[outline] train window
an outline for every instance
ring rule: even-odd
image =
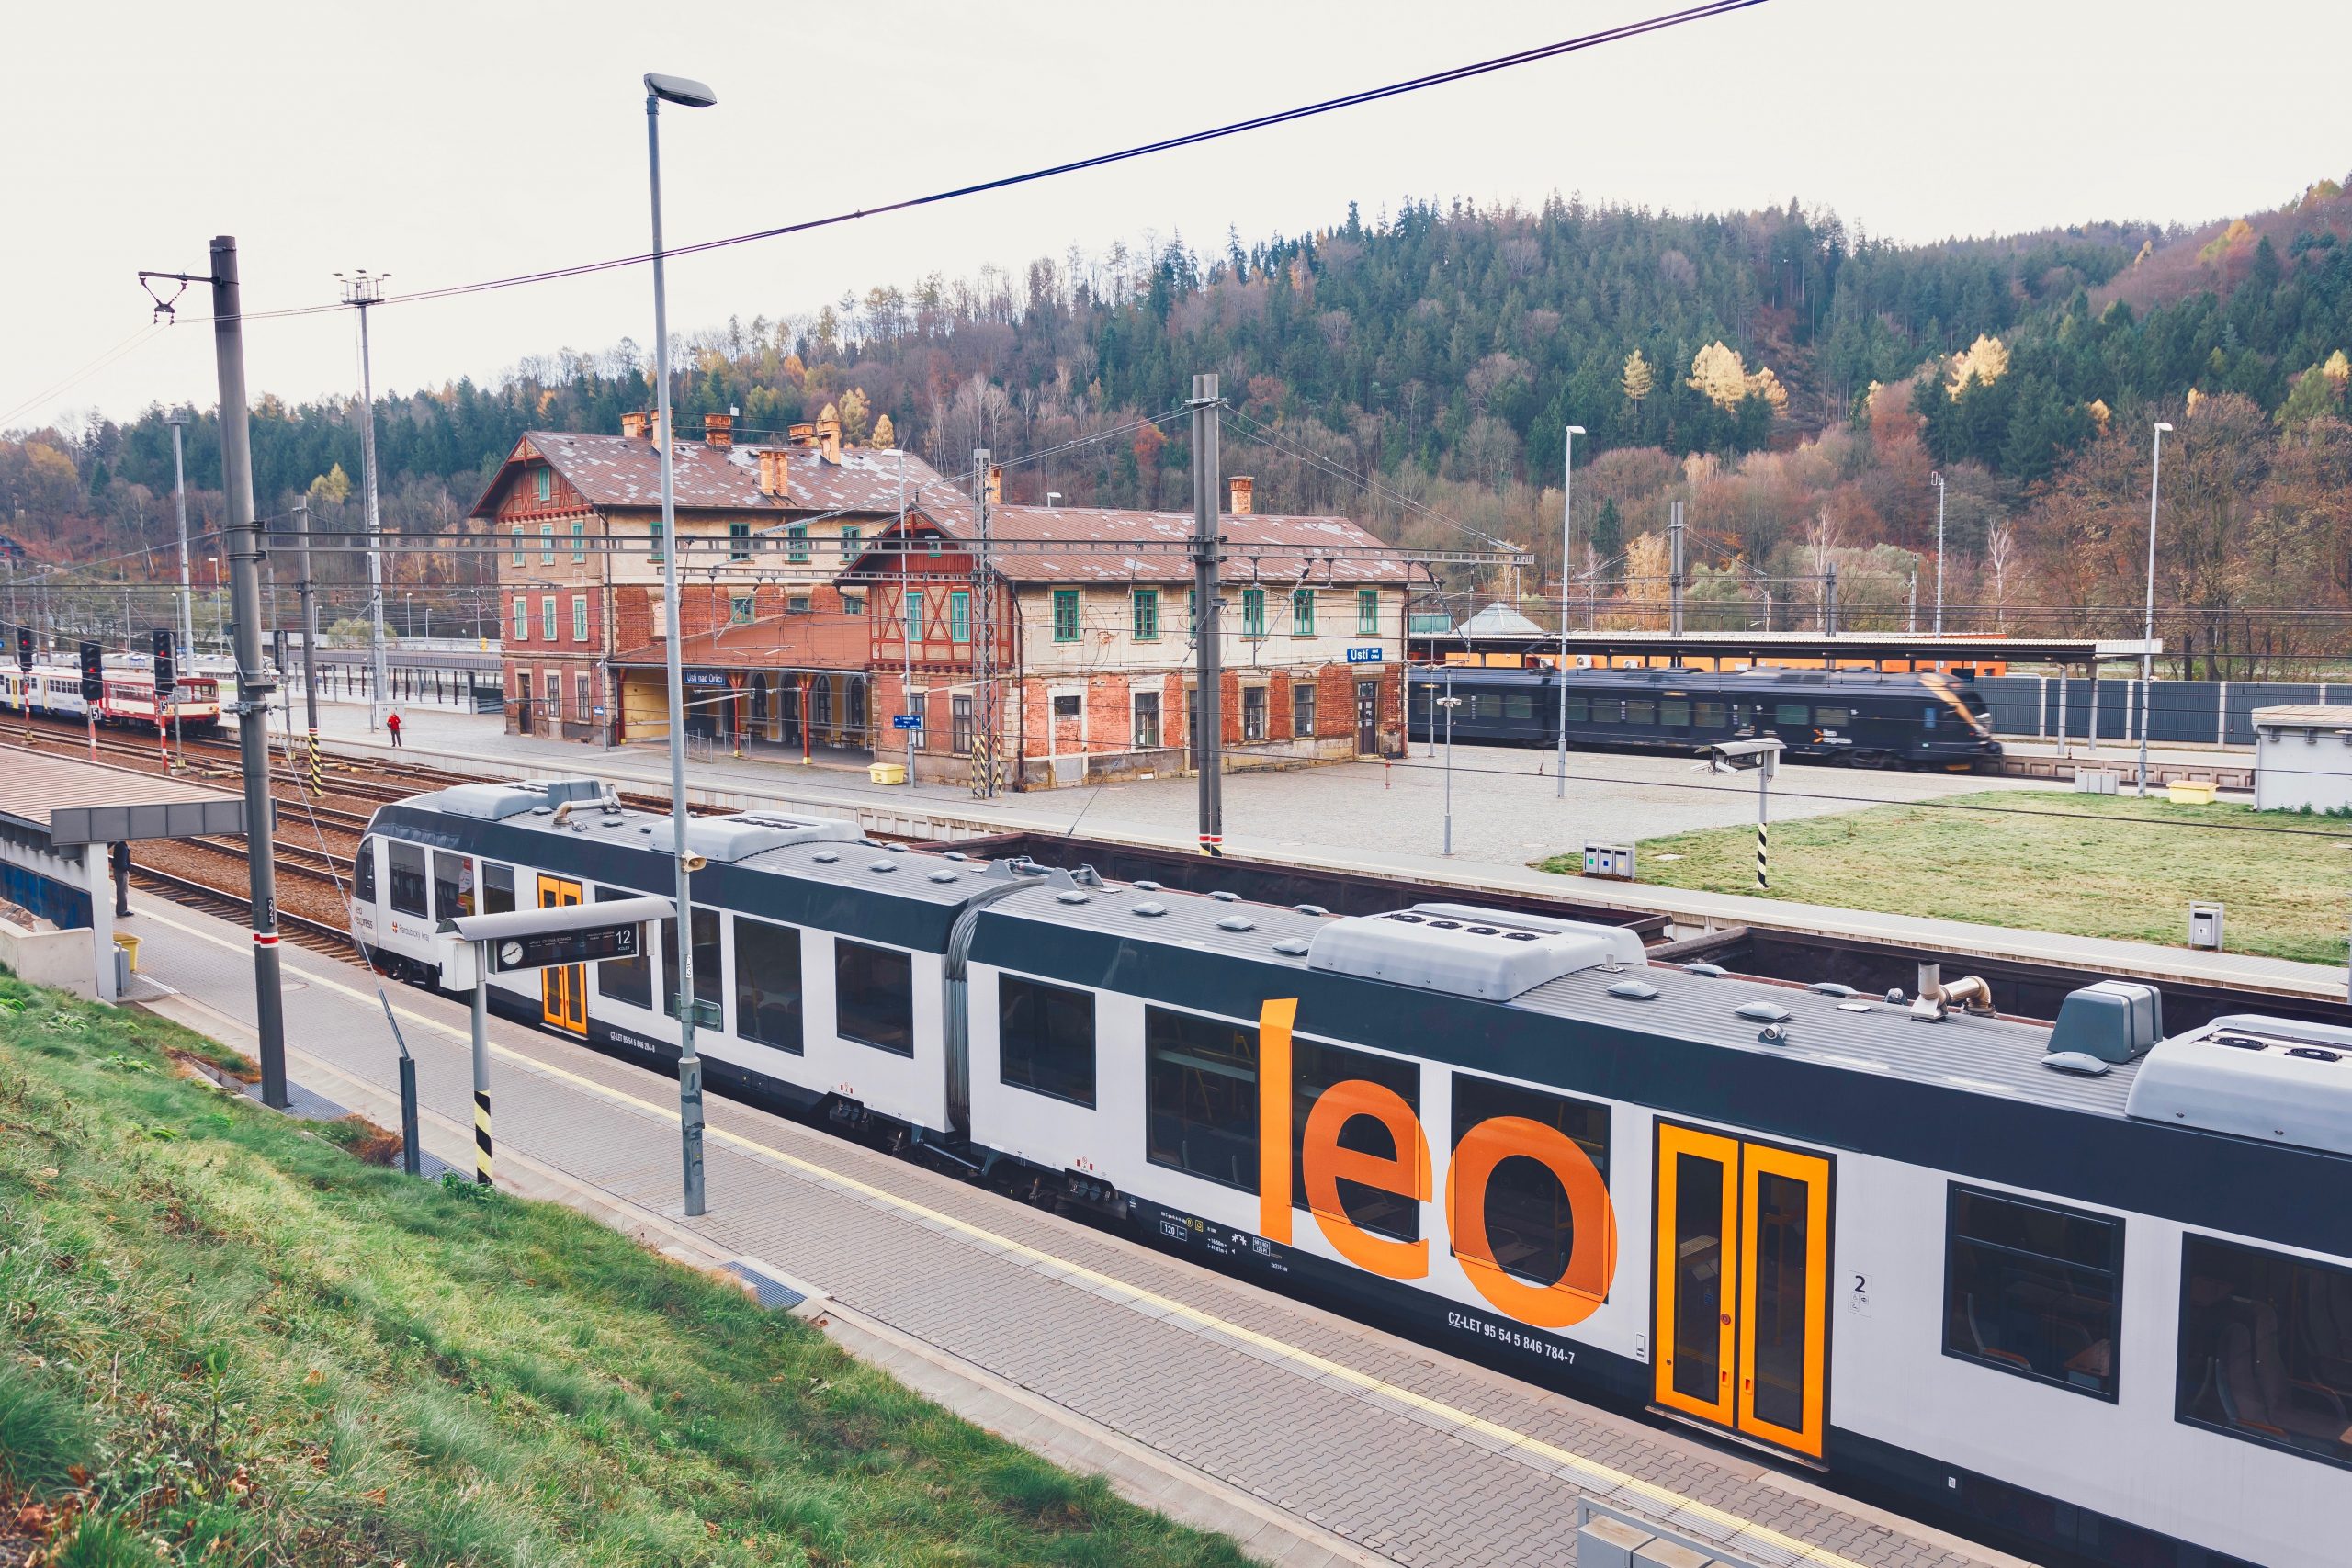
[[[1314,1106],[1330,1086],[1351,1079],[1372,1083],[1395,1092],[1419,1116],[1419,1064],[1302,1040],[1294,1045],[1293,1143],[1294,1207],[1312,1209],[1304,1177],[1306,1128]],[[1420,1234],[1420,1206],[1416,1201],[1382,1190],[1341,1179],[1335,1186],[1343,1218],[1370,1232],[1405,1241],[1419,1240]],[[1386,1125],[1372,1114],[1351,1115],[1340,1130],[1338,1146],[1385,1159],[1396,1159],[1399,1153]]]
[[[511,912],[515,908],[514,889],[514,874],[512,867],[495,863],[482,862],[480,868],[481,883],[481,913]]]
[[[1498,694],[1475,694],[1471,698],[1468,716],[1475,719],[1499,719],[1502,716],[1502,699]]]
[[[1695,703],[1693,723],[1700,728],[1719,729],[1728,727],[1728,716],[1726,705],[1720,701],[1702,699]]]
[[[1569,1197],[1551,1169],[1532,1157],[1511,1156],[1498,1163],[1487,1184],[1485,1220],[1496,1263],[1510,1274],[1548,1286],[1566,1275],[1576,1244]],[[1608,1107],[1456,1072],[1453,1080],[1452,1140],[1455,1148],[1477,1124],[1497,1117],[1522,1118],[1558,1130],[1582,1148],[1606,1186],[1609,1173],[1609,1113]]]
[[[387,845],[390,877],[390,904],[394,912],[424,918],[427,915],[427,885],[424,849],[419,845],[400,840],[389,840]]]
[[[1689,699],[1663,699],[1660,705],[1660,721],[1662,725],[1674,728],[1685,728],[1690,726],[1692,719],[1692,707]]]
[[[597,965],[597,986],[601,997],[650,1010],[653,1007],[652,962],[650,953],[641,951],[635,958],[601,960]],[[639,897],[629,889],[597,887],[594,901],[605,902]]]
[[[1507,719],[1526,721],[1533,719],[1533,700],[1531,694],[1506,694],[1503,699],[1503,716]]]
[[[1591,720],[1597,723],[1616,723],[1623,721],[1625,704],[1620,699],[1600,698],[1591,701]]]
[[[913,1055],[911,955],[907,953],[835,939],[836,1032],[843,1038],[908,1057]]]
[[[355,896],[359,902],[373,904],[377,897],[376,850],[378,840],[372,836],[363,837],[355,859]]]
[[[1655,726],[1657,722],[1657,704],[1653,699],[1632,699],[1625,702],[1626,720],[1629,724],[1648,727]]]
[[[2352,1462],[2352,1269],[2190,1234],[2184,1241],[2183,1291],[2176,1395],[2177,1420],[2341,1465]]]
[[[797,1055],[802,1053],[802,985],[799,930],[738,916],[734,919],[736,1035]]]
[[[1565,707],[1566,721],[1572,724],[1588,722],[1589,716],[1588,698],[1577,695],[1570,695],[1566,699]]]
[[[1954,1185],[1949,1194],[1944,1349],[1946,1354],[2112,1401],[2116,1396],[2123,1226],[2120,1220]]]
[[[691,909],[693,931],[694,992],[696,1001],[707,1006],[701,1016],[706,1018],[719,1007],[723,994],[718,910],[698,904]],[[673,1018],[679,1016],[676,982],[679,972],[677,947],[677,922],[674,918],[661,922],[660,934],[664,978],[662,1003],[664,1013]]]
[[[1773,722],[1782,725],[1804,726],[1809,722],[1809,711],[1806,704],[1780,704],[1775,706]]]
[[[1816,706],[1814,710],[1814,723],[1823,728],[1838,728],[1850,727],[1853,721],[1852,709],[1842,706]]]
[[[1095,998],[1091,993],[1007,976],[1000,976],[998,1010],[1000,1076],[1003,1083],[1087,1107],[1095,1105],[1096,1077]]]
[[[1258,1190],[1259,1143],[1257,1073],[1259,1043],[1252,1029],[1201,1016],[1147,1007],[1146,1015],[1148,1132],[1146,1151],[1149,1161],[1250,1192]]]
[[[1932,704],[1923,707],[1921,724],[1922,729],[1932,730],[1938,727],[1939,710],[1937,705]]]
[[[438,919],[476,913],[472,863],[469,857],[445,851],[435,851],[433,857],[435,908]]]

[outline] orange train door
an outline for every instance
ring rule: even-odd
[[[1660,1122],[1657,1139],[1656,1394],[1658,1404],[1814,1457],[1822,1453],[1826,1405],[1830,1163],[1826,1157]]]
[[[543,1018],[547,1023],[583,1037],[586,1032],[586,1014],[584,964],[571,964],[542,969]],[[541,874],[537,877],[538,907],[547,908],[575,906],[582,902],[582,884]]]

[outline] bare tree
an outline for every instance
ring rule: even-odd
[[[2006,593],[2010,573],[2017,562],[2017,541],[2014,525],[2005,517],[1987,524],[1984,544],[1984,558],[1991,576],[1997,630],[2006,633]]]

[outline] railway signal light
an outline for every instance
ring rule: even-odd
[[[81,694],[85,702],[96,703],[104,698],[103,649],[101,643],[85,640],[78,645],[81,674]]]
[[[153,673],[155,694],[159,701],[169,698],[176,685],[173,631],[159,627],[153,630]]]
[[[21,670],[28,671],[34,664],[34,640],[31,626],[19,625],[17,634],[17,657]]]

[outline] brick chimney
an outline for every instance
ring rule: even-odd
[[[1228,478],[1228,513],[1234,515],[1251,515],[1253,511],[1254,479],[1250,476],[1235,475]]]
[[[639,411],[623,414],[621,434],[627,439],[643,439],[649,435],[652,416],[649,412]]]
[[[789,426],[786,433],[787,440],[794,444],[809,445],[816,441],[817,426],[810,423],[798,423]]]
[[[732,446],[733,413],[714,413],[704,415],[704,442],[714,449],[727,449]]]
[[[782,449],[763,446],[756,451],[758,468],[758,489],[764,495],[783,500],[787,494],[787,453]]]
[[[842,459],[842,429],[839,418],[820,420],[817,427],[823,462],[838,466]]]
[[[990,465],[986,486],[987,502],[993,507],[1001,507],[1003,503],[1003,468],[1001,465]]]

